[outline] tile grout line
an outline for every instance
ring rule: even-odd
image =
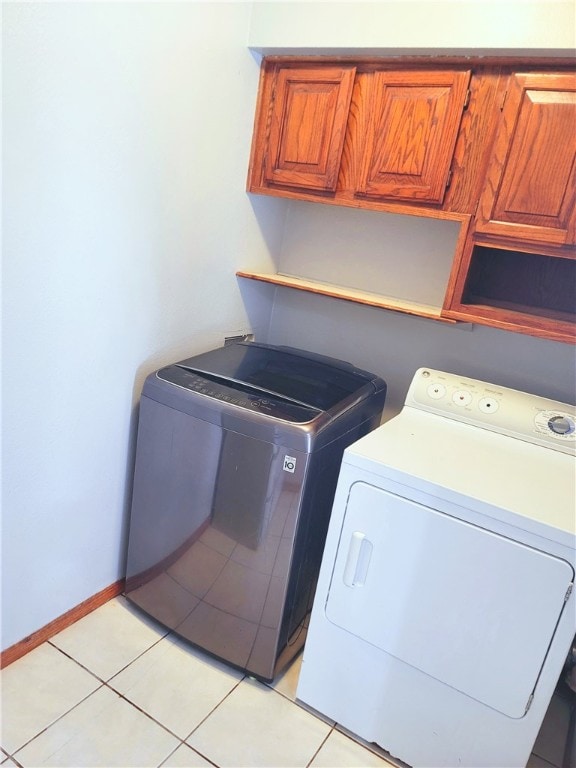
[[[21,765],[15,756],[19,752],[76,708],[107,684],[103,680],[90,670],[85,667],[71,656],[56,646],[49,640],[44,642],[49,645],[64,656],[72,661],[98,681],[100,684],[92,691],[81,699],[51,722],[44,728],[39,731],[32,737],[22,744],[12,753],[8,755],[12,760],[16,760],[19,766]]]
[[[391,768],[411,768],[408,764],[404,763],[387,752],[375,742],[369,742],[363,739],[359,741],[357,736],[347,729],[342,730],[343,726],[335,722],[334,730],[341,735],[385,762],[384,763]]]
[[[24,768],[24,767],[18,760],[14,755],[7,755],[7,759],[8,758],[14,762],[17,767],[18,768]]]
[[[335,726],[332,726],[326,736],[322,741],[318,748],[314,753],[311,758],[306,765],[306,768],[310,768],[310,767],[314,760],[318,755],[335,729]]]
[[[106,680],[100,677],[95,673],[76,659],[71,655],[57,646],[49,640],[45,642],[65,657],[72,661],[81,668],[97,680],[102,684],[106,684]]]
[[[245,674],[230,690],[210,711],[190,732],[184,739],[184,743],[188,743],[185,741],[193,735],[196,731],[218,708],[239,686],[247,677]],[[187,744],[188,747],[192,745]]]
[[[183,739],[130,699],[127,694],[123,694],[113,687],[112,682],[118,675],[148,651],[172,633],[168,632],[150,646],[109,678],[103,679],[86,667],[67,652],[54,645],[50,640],[45,641],[65,657],[71,660],[101,684],[97,687],[19,747],[14,754],[5,753],[7,758],[14,760],[21,766],[14,755],[23,749],[102,688],[106,688],[142,714],[172,736],[177,739],[179,743],[170,754],[165,758],[164,762],[179,748],[184,745],[192,749],[213,765],[217,766],[213,761],[188,744],[187,740],[220,706],[245,680],[253,679],[260,685],[277,694],[324,724],[329,726],[330,730],[306,766],[309,766],[330,736],[335,730],[353,741],[351,737],[337,729],[337,723],[329,723],[294,700],[288,695],[275,689],[272,683],[265,683],[245,674],[229,691]],[[374,755],[385,759],[374,750],[363,744],[356,742]]]
[[[215,768],[219,768],[215,763],[186,742],[187,741],[172,731],[165,725],[159,721],[149,713],[127,697],[127,695],[122,694],[107,683],[103,685],[110,690],[116,695],[149,719],[179,741],[179,744],[166,756],[158,767],[161,768],[164,764],[180,747],[185,746],[191,749],[210,763]],[[211,714],[218,707],[221,702],[209,713]]]
[[[105,682],[101,684],[71,707],[56,718],[45,727],[39,731],[31,738],[18,747],[13,754],[9,755],[11,759],[18,759],[13,757],[30,744],[37,738],[46,732],[54,725],[93,695],[95,693],[105,686]]]
[[[358,742],[348,733],[338,729],[338,724],[332,721],[328,722],[324,719],[304,706],[287,694],[274,688],[274,681],[268,682],[261,681],[244,674],[229,691],[183,739],[130,699],[127,694],[122,693],[113,687],[113,680],[123,671],[162,641],[172,636],[177,640],[176,634],[168,630],[147,648],[108,678],[104,679],[85,666],[69,653],[61,649],[50,640],[45,641],[65,657],[72,661],[101,684],[54,720],[47,726],[18,748],[16,752],[21,750],[103,687],[108,689],[176,739],[179,743],[171,754],[184,744],[199,754],[186,740],[192,735],[245,680],[254,679],[258,684],[279,695],[324,724],[329,726],[330,730],[320,746],[316,751],[308,764],[314,759],[329,737],[335,730],[353,741],[376,756],[386,760],[386,758],[370,745]],[[14,755],[7,753],[2,749],[8,758],[15,760]],[[214,765],[213,761],[203,755],[201,756]]]
[[[111,691],[114,694],[145,716],[183,744],[182,738],[172,731],[165,725],[154,718],[151,714],[147,712],[134,702],[127,697],[127,695],[121,693],[106,683],[104,683],[104,687]]]
[[[187,740],[218,708],[238,687],[244,681],[252,678],[245,674],[229,691],[183,739],[130,699],[127,694],[122,693],[113,687],[112,681],[124,670],[163,640],[173,633],[169,631],[150,646],[107,679],[101,678],[67,652],[61,649],[49,640],[46,642],[96,679],[101,685],[57,718],[45,728],[40,731],[24,744],[19,747],[18,752],[81,704],[97,691],[105,687],[160,727],[180,742],[171,753],[172,755],[180,746],[185,745],[193,750],[217,768],[216,764],[189,744]],[[284,698],[304,711],[308,711],[287,695],[274,689],[272,683],[266,683],[256,680],[259,684]],[[326,722],[310,712],[308,713],[322,722]],[[330,734],[335,726],[330,726]],[[7,756],[14,760],[12,755]],[[168,760],[169,754],[164,760]]]
[[[215,768],[220,768],[220,766],[211,759],[207,757],[202,753],[185,742],[183,742],[175,748],[163,761],[157,768],[162,768],[165,764],[167,760],[171,758],[177,750],[184,746],[191,750],[209,763]]]
[[[50,640],[45,641],[50,645],[65,656],[71,660],[98,680],[107,685],[107,683],[126,669],[134,662],[142,657],[146,653],[171,634],[171,632],[167,630],[165,634],[152,643],[151,645],[141,652],[122,667],[114,672],[110,677],[102,678],[79,661],[68,652],[60,648]]]
[[[18,767],[23,768],[15,755],[52,727],[58,722],[83,703],[102,688],[106,688],[110,691],[149,719],[179,741],[179,743],[173,751],[175,751],[186,742],[166,726],[161,723],[144,710],[122,694],[117,691],[99,678],[96,678],[102,683],[96,689],[80,700],[73,706],[54,720],[48,725],[23,744],[19,746],[14,753],[6,753],[6,757],[17,762]],[[163,760],[168,759],[169,755]]]
[[[49,640],[46,643],[50,645],[64,656],[72,661],[98,681],[100,685],[56,718],[32,737],[22,744],[12,753],[6,753],[7,757],[18,762],[18,766],[22,765],[17,760],[15,755],[48,730],[63,718],[83,703],[99,690],[106,688],[125,701],[143,714],[181,742],[184,743],[180,737],[173,733],[165,726],[117,691],[110,685],[108,685],[108,681],[101,678],[69,654],[58,647]],[[111,680],[122,671],[132,664],[132,661],[108,679]],[[144,651],[132,660],[133,661],[142,656],[147,651]],[[165,636],[154,643],[148,650],[153,647],[165,637]]]
[[[24,768],[16,758],[3,747],[0,746],[0,750],[2,759],[2,765],[8,759],[12,761],[16,764],[17,768]]]

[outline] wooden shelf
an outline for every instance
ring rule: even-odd
[[[276,285],[313,293],[402,313],[452,324],[457,323],[455,319],[442,316],[440,307],[408,301],[365,291],[278,273],[266,273],[243,271],[237,271],[236,276],[269,283]]]

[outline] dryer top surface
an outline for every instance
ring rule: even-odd
[[[546,447],[411,407],[405,406],[400,414],[347,448],[344,457],[344,462],[397,481],[406,486],[442,497],[448,493],[451,500],[465,507],[469,505],[492,516],[502,510],[502,519],[573,547],[576,547],[576,462],[573,456]]]

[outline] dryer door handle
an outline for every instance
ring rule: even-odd
[[[343,581],[346,586],[355,587],[364,585],[373,548],[372,543],[368,540],[363,532],[355,531],[352,534],[343,574]]]

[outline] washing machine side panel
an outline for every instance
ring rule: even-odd
[[[569,563],[365,483],[358,482],[351,489],[325,611],[330,621],[420,670],[513,718],[524,716],[562,610],[574,573]]]
[[[156,565],[175,551],[198,532],[207,521],[210,515],[218,467],[218,461],[223,433],[219,426],[189,416],[146,397],[141,397],[127,565],[128,581]]]

